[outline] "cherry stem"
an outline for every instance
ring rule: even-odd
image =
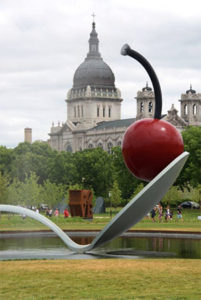
[[[121,54],[130,56],[135,59],[140,63],[141,63],[147,72],[150,78],[154,89],[155,97],[155,105],[154,118],[157,119],[161,119],[162,105],[162,95],[159,81],[156,74],[154,70],[148,61],[139,53],[132,49],[131,49],[129,45],[125,44],[122,48],[121,50]]]

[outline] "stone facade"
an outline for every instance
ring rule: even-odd
[[[148,87],[148,82],[145,87],[140,91],[137,92],[137,97],[135,98],[137,102],[137,111],[136,120],[138,120],[144,118],[153,118],[154,115],[155,103],[154,93],[150,87]]]
[[[76,91],[76,95],[71,89],[67,96],[67,119],[74,123],[80,123],[84,124],[88,127],[91,127],[102,121],[108,121],[122,118],[121,117],[121,95],[119,90],[114,90],[108,91],[107,88],[104,92],[101,88],[100,91],[94,90],[92,91],[89,85],[84,89]]]
[[[147,86],[143,88],[142,91],[138,91],[136,99],[137,103],[137,111],[136,120],[142,119],[145,118],[152,118],[154,117],[155,103],[155,96],[153,90],[152,92],[152,88],[148,87],[148,84],[145,85]],[[188,127],[188,122],[183,118],[178,115],[178,110],[174,107],[173,103],[172,106],[170,110],[168,110],[167,114],[162,117],[163,120],[167,121],[173,125],[180,131],[182,131],[187,125]],[[185,97],[186,94],[182,94],[182,97]],[[193,125],[195,125],[190,122],[189,124]]]

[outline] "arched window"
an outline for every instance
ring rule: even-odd
[[[74,107],[74,117],[76,117],[76,107]]]
[[[101,107],[97,106],[97,117],[101,116],[100,115],[100,108]]]
[[[111,115],[111,107],[109,107],[108,110],[108,116],[110,119]]]
[[[193,115],[196,115],[197,113],[197,107],[195,103],[193,106]]]
[[[184,115],[187,115],[188,111],[187,104],[185,104],[184,107]]]
[[[103,117],[105,117],[105,107],[103,107]]]
[[[67,153],[68,152],[72,152],[72,147],[69,143],[66,148]]]
[[[80,106],[78,106],[78,117],[80,117]]]
[[[93,144],[91,142],[88,146],[89,150],[90,149],[94,148]]]
[[[144,110],[144,103],[142,101],[140,104],[140,112],[143,112]]]
[[[83,112],[83,104],[81,107],[81,114],[82,118],[84,113]]]
[[[148,108],[149,113],[151,113],[153,110],[153,104],[154,103],[150,102],[149,101]]]
[[[117,144],[117,146],[121,146],[122,142],[120,141],[118,141]]]
[[[110,155],[112,152],[113,145],[110,141],[107,145],[107,150]]]
[[[98,147],[103,149],[103,145],[100,141],[97,146]]]

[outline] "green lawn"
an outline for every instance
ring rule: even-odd
[[[201,300],[201,260],[197,259],[122,259],[86,259],[84,260],[62,260],[0,261],[0,300],[8,299],[31,300],[63,299],[80,300],[107,300],[105,299],[123,300],[127,299],[134,300],[142,299],[147,300]],[[197,231],[201,232],[201,221],[197,221],[197,216],[201,214],[201,210],[185,210],[183,213],[183,221],[177,221],[175,213],[172,221],[159,223],[160,222],[153,223],[151,219],[145,218],[131,229],[142,230],[174,230]],[[111,219],[108,213],[103,215],[95,215],[92,221],[76,218],[72,218],[64,219],[63,216],[55,217],[51,219],[62,228],[70,230],[77,229],[77,230],[102,229]],[[43,230],[47,228],[36,221],[29,218],[23,219],[18,215],[9,215],[1,214],[0,223],[0,231],[13,230]]]
[[[139,299],[152,300],[201,300],[201,260],[175,259],[140,259],[136,260],[128,259],[95,259],[93,260],[58,260],[36,261],[6,261],[0,262],[0,299],[38,300],[61,299],[74,299],[101,300],[108,299],[135,300]]]
[[[133,227],[130,229],[137,230],[169,230],[192,231],[197,231],[201,232],[201,221],[197,217],[201,214],[201,210],[189,210],[187,209],[183,211],[183,220],[178,221],[175,212],[172,221],[165,222],[164,219],[160,224],[157,218],[154,224],[150,218],[145,218]],[[94,215],[94,218],[91,220],[85,220],[79,217],[66,219],[61,215],[58,217],[53,217],[50,219],[63,229],[66,230],[101,230],[111,219],[108,213],[101,215]],[[9,215],[1,214],[0,221],[0,231],[21,230],[46,230],[49,229],[42,224],[28,217],[24,219],[18,215]]]

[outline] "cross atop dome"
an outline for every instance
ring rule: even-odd
[[[98,35],[95,29],[95,24],[94,19],[95,15],[93,12],[92,17],[93,17],[92,30],[90,34],[89,45],[89,51],[87,55],[87,57],[86,59],[96,58],[97,59],[101,59],[101,56],[99,52],[99,44]]]
[[[73,80],[73,88],[78,89],[86,89],[88,85],[91,87],[98,89],[107,89],[116,90],[115,85],[115,80],[114,75],[112,71],[108,65],[104,62],[99,51],[99,42],[98,35],[95,28],[95,24],[93,21],[92,25],[92,29],[90,33],[89,44],[89,50],[85,59],[83,63],[79,65],[79,66],[75,72]],[[95,14],[91,15],[94,19]]]
[[[95,19],[96,15],[94,13],[91,15],[93,18],[93,23],[95,23]]]

